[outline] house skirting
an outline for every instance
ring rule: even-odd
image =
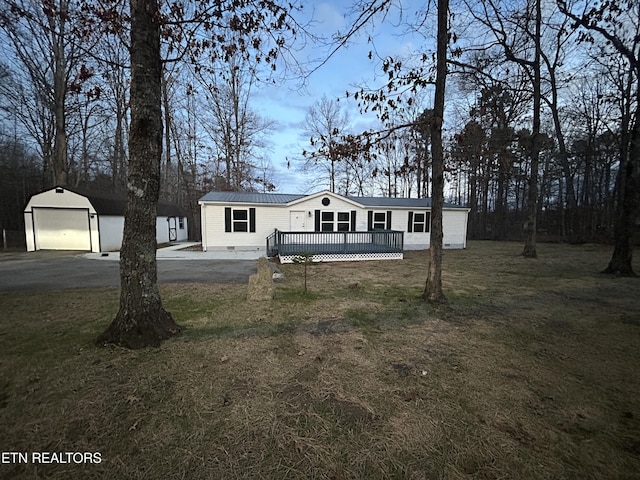
[[[329,254],[317,254],[312,256],[311,258],[313,262],[325,262],[348,261],[388,260],[403,260],[403,252],[389,252],[387,253],[351,253]],[[279,255],[278,257],[281,263],[295,263],[295,260],[302,257],[295,255]]]

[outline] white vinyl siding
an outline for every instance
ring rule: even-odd
[[[121,247],[122,243],[124,223],[124,216],[112,216],[102,215],[99,217],[100,239],[100,250],[104,252],[113,251],[119,251]]]
[[[267,204],[232,202],[227,203],[201,201],[201,212],[203,249],[216,250],[251,250],[264,254],[267,237],[277,229],[283,231],[303,231],[312,232],[316,230],[316,212],[333,212],[333,218],[329,215],[319,217],[320,229],[324,221],[327,230],[331,224],[334,232],[340,228],[351,230],[351,212],[355,212],[355,231],[367,231],[371,229],[369,218],[371,213],[371,223],[377,223],[379,228],[384,223],[385,229],[404,231],[404,248],[408,250],[429,248],[430,236],[428,232],[408,232],[408,215],[410,211],[425,214],[424,221],[418,217],[417,222],[427,227],[430,221],[430,210],[404,207],[370,207],[358,205],[356,199],[350,200],[327,192],[324,192],[285,204]],[[451,245],[445,248],[464,248],[466,244],[466,222],[468,211],[464,209],[450,209],[443,212],[445,243]],[[244,209],[255,208],[255,232],[225,232],[225,208]],[[321,200],[327,196],[330,200],[329,205],[323,205]],[[381,214],[376,217],[376,212],[384,215],[383,223]]]
[[[468,215],[466,210],[446,210],[443,214],[443,243],[445,248],[466,248],[467,228]]]

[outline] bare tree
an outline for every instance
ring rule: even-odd
[[[210,114],[203,121],[217,151],[218,159],[221,164],[221,172],[225,180],[224,189],[238,191],[262,187],[254,186],[256,177],[255,172],[256,163],[261,161],[258,150],[267,148],[266,138],[275,125],[273,121],[263,117],[250,107],[250,103],[254,98],[254,88],[256,81],[256,73],[254,68],[241,52],[237,51],[230,54],[216,63],[215,68],[201,69],[196,76],[198,82],[206,91],[206,107]]]
[[[104,110],[104,104],[98,101],[99,89],[89,89],[84,92],[78,92],[72,96],[71,115],[68,122],[69,142],[69,164],[68,169],[69,177],[74,178],[69,183],[76,187],[80,185],[86,186],[92,181],[93,173],[100,162],[99,151],[104,139],[104,131],[100,128],[107,120]]]
[[[127,130],[129,117],[129,84],[130,80],[129,63],[129,53],[126,46],[119,39],[108,36],[102,36],[97,46],[100,60],[96,66],[96,76],[102,80],[100,84],[101,90],[100,99],[107,117],[110,133],[105,140],[111,180],[110,190],[115,191],[124,190],[128,171],[128,134]]]
[[[433,303],[441,303],[447,301],[443,291],[442,282],[443,236],[443,225],[442,216],[444,200],[444,154],[442,132],[444,115],[447,69],[447,54],[449,46],[449,0],[437,0],[436,71],[434,105],[430,123],[432,163],[432,190],[430,246],[430,262],[423,297]]]
[[[68,161],[67,157],[68,141],[67,122],[69,93],[80,89],[83,82],[91,76],[91,72],[83,67],[81,53],[78,48],[73,35],[76,4],[69,0],[49,0],[42,2],[31,0],[1,0],[0,5],[0,22],[11,44],[16,60],[23,70],[37,101],[47,109],[53,121],[53,145],[43,147],[44,158],[51,170],[51,183],[66,185],[68,181]],[[37,117],[29,119],[31,123],[36,122],[37,130],[41,132],[43,123]],[[40,135],[41,142],[48,135]],[[51,147],[51,158],[47,157]]]
[[[97,339],[98,343],[113,343],[132,348],[157,345],[182,331],[169,312],[164,309],[157,284],[156,243],[156,217],[161,178],[160,168],[162,152],[162,83],[161,28],[172,26],[163,35],[176,41],[169,52],[180,46],[185,50],[178,52],[180,57],[189,56],[194,59],[208,51],[213,59],[229,57],[225,53],[239,47],[248,57],[251,47],[260,52],[265,47],[260,41],[266,24],[271,27],[269,34],[276,37],[274,49],[268,50],[266,61],[271,64],[278,55],[278,47],[287,43],[277,32],[287,30],[288,10],[269,0],[261,1],[261,9],[254,9],[251,1],[233,0],[232,7],[223,0],[213,2],[196,2],[191,18],[186,18],[184,10],[174,8],[165,14],[160,11],[157,0],[130,0],[130,35],[131,73],[129,147],[129,168],[127,186],[127,204],[120,264],[120,309],[104,333]],[[100,10],[96,13],[103,18],[122,18],[117,12]],[[120,29],[107,24],[106,28],[119,33]],[[249,40],[238,41],[236,33]],[[200,29],[200,36],[194,33]]]
[[[580,28],[580,40],[590,43],[594,41],[594,35],[606,41],[606,47],[601,53],[606,55],[612,51],[628,66],[630,74],[628,89],[630,94],[628,114],[621,116],[620,132],[622,137],[618,175],[616,183],[616,216],[614,228],[614,252],[604,273],[610,273],[635,276],[632,265],[632,238],[638,210],[640,183],[640,4],[635,0],[615,1],[602,1],[593,6],[586,4],[581,11],[562,0],[558,0],[559,9]]]
[[[13,121],[14,127],[19,123],[21,132],[26,137],[30,137],[37,145],[42,162],[43,174],[46,178],[44,183],[50,185],[53,181],[53,177],[44,174],[51,171],[51,160],[53,153],[53,144],[55,132],[55,122],[47,100],[41,89],[34,85],[17,70],[6,69],[7,73],[0,83],[0,95],[3,100],[3,109]]]
[[[426,26],[431,14],[430,6],[436,5],[437,11],[437,22],[436,51],[434,55],[422,53],[407,67],[402,58],[387,57],[380,60],[385,79],[384,87],[372,89],[363,87],[352,95],[363,112],[374,111],[382,122],[392,122],[395,114],[414,102],[414,97],[428,85],[435,85],[433,110],[425,113],[414,122],[392,125],[379,131],[368,131],[358,135],[345,135],[341,140],[337,152],[369,152],[383,140],[389,138],[395,131],[420,125],[430,132],[432,171],[431,177],[432,195],[430,242],[430,263],[423,298],[431,302],[446,302],[442,284],[443,235],[442,212],[444,201],[444,161],[443,130],[447,67],[452,39],[449,27],[450,16],[448,0],[437,0],[437,2],[428,2],[415,24],[409,27],[414,31],[419,32],[427,38],[430,32]],[[386,17],[392,8],[403,9],[390,0],[358,0],[352,5],[353,23],[344,33],[334,37],[334,48],[329,57],[349,42],[352,37],[369,23],[377,19]],[[430,60],[435,59],[435,67]]]
[[[524,225],[525,243],[522,255],[533,259],[537,256],[536,243],[538,203],[538,186],[540,147],[541,109],[542,92],[541,87],[541,39],[542,19],[541,0],[529,0],[522,10],[514,10],[508,5],[497,0],[486,0],[479,4],[479,10],[475,10],[475,5],[467,4],[474,18],[488,30],[494,37],[493,43],[502,50],[505,59],[523,69],[529,77],[532,90],[532,126],[529,149],[530,165],[527,199],[527,213]]]
[[[546,76],[545,80],[548,84],[548,93],[542,96],[543,101],[547,104],[552,116],[559,159],[566,187],[566,200],[568,213],[566,222],[562,221],[563,231],[567,233],[570,241],[577,241],[577,226],[575,221],[577,214],[577,198],[575,190],[574,181],[569,161],[565,135],[565,129],[561,118],[560,91],[563,85],[563,68],[569,53],[569,42],[574,39],[570,33],[567,17],[555,21],[556,16],[554,11],[546,21],[549,40],[548,45],[540,50],[541,59],[546,69]]]
[[[310,107],[305,118],[303,129],[304,136],[309,137],[310,149],[303,152],[304,162],[303,168],[307,171],[314,172],[322,172],[324,177],[328,180],[329,190],[335,193],[340,174],[339,170],[341,158],[337,145],[348,132],[350,122],[348,114],[342,110],[341,106],[337,100],[324,96],[311,107]],[[341,164],[344,170],[345,162]]]
[[[156,214],[160,185],[160,167],[162,147],[161,81],[162,77],[162,63],[160,53],[160,25],[158,21],[158,3],[154,0],[131,0],[131,121],[129,139],[130,169],[127,194],[128,198],[121,252],[120,270],[121,286],[119,311],[107,329],[98,339],[98,343],[114,343],[130,348],[158,345],[164,340],[182,331],[169,312],[164,309],[157,283],[156,248]]]

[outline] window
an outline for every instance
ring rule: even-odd
[[[381,212],[373,212],[369,211],[369,219],[367,223],[367,230],[391,230],[391,211]]]
[[[185,226],[184,221],[185,220],[184,217],[179,217],[179,228],[180,230],[184,230]]]
[[[321,223],[321,231],[325,232],[329,232],[334,231],[334,212],[322,212]]]
[[[243,209],[233,209],[228,206],[225,210],[225,232],[255,232],[255,208]]]
[[[350,213],[348,212],[338,212],[338,216],[337,231],[343,232],[345,231],[349,231],[350,229]]]
[[[343,232],[354,231],[355,227],[356,211],[346,212],[342,212],[324,211],[316,210],[315,215],[315,231],[328,232],[335,232],[333,231]]]
[[[428,233],[430,230],[430,212],[409,212],[408,223],[408,232],[419,233]]]
[[[386,213],[382,212],[375,212],[374,214],[373,225],[373,229],[385,229],[386,225]]]
[[[233,232],[248,232],[248,210],[233,210]]]
[[[382,212],[378,212],[368,211],[368,230],[391,230],[391,211]]]

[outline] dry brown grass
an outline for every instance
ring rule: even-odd
[[[445,252],[445,288],[451,305],[432,307],[419,301],[426,274],[427,257],[424,252],[409,253],[405,261],[318,264],[309,268],[309,293],[303,294],[302,266],[283,266],[286,276],[270,302],[246,302],[246,285],[164,285],[165,305],[188,331],[157,349],[138,351],[91,347],[91,342],[116,312],[116,289],[66,291],[1,296],[0,367],[0,447],[2,451],[99,451],[104,461],[98,465],[0,465],[0,478],[145,478],[232,479],[236,478],[399,479],[638,479],[640,467],[640,280],[598,275],[608,258],[609,249],[598,246],[540,245],[538,261],[519,257],[519,244],[472,242],[467,250]]]

